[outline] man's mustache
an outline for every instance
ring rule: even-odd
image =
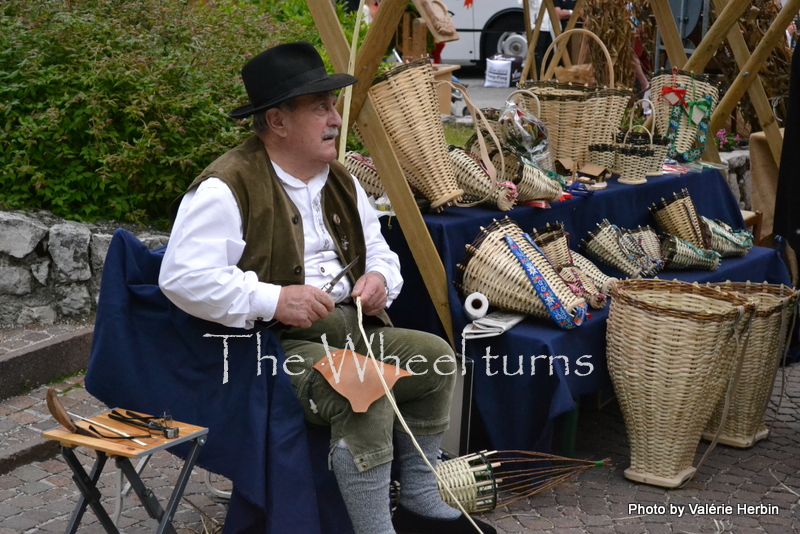
[[[332,139],[336,138],[339,134],[339,129],[336,127],[332,127],[325,130],[324,130],[322,138],[324,140]]]

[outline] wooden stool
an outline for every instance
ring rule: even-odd
[[[751,211],[741,210],[741,214],[746,227],[752,227],[753,229],[752,233],[754,238],[754,245],[759,247],[761,236],[761,227],[763,219],[763,213],[760,211]]]
[[[69,432],[62,427],[41,433],[43,437],[60,442],[62,455],[74,474],[73,478],[81,493],[65,533],[70,534],[76,532],[87,506],[90,506],[106,532],[116,534],[120,532],[100,501],[101,496],[97,483],[108,458],[114,458],[117,466],[128,480],[150,517],[160,521],[156,533],[176,533],[172,521],[201,449],[205,443],[208,429],[175,421],[170,425],[179,428],[179,436],[171,440],[164,437],[137,438],[144,446],[129,439],[118,440],[89,437]],[[188,441],[192,441],[192,446],[184,464],[166,508],[162,508],[153,492],[146,488],[131,460],[138,460]],[[94,422],[134,435],[148,432],[108,418],[107,412],[90,418]],[[96,452],[97,458],[91,472],[87,474],[72,449],[79,446],[90,448]],[[90,423],[81,422],[77,424],[87,429]],[[113,435],[110,431],[98,428],[104,434]]]

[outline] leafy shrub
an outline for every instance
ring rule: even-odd
[[[67,218],[85,220],[104,218],[142,222],[164,219],[169,205],[207,164],[247,136],[247,125],[227,119],[227,111],[247,101],[239,74],[242,65],[251,55],[281,42],[309,37],[309,27],[286,17],[276,21],[275,9],[285,2],[272,3],[268,9],[235,0],[201,1],[172,0],[4,0],[0,5],[0,204],[8,208],[44,208]]]

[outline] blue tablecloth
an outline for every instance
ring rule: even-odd
[[[574,330],[560,330],[554,323],[535,318],[529,318],[502,336],[470,341],[458,348],[475,361],[474,401],[493,448],[503,449],[549,450],[550,444],[545,429],[553,418],[575,408],[573,398],[610,387],[605,358],[605,322],[608,308],[592,311],[592,318]],[[700,215],[722,220],[738,228],[743,227],[740,209],[723,176],[713,169],[700,173],[652,178],[645,185],[629,186],[611,180],[607,189],[596,192],[591,197],[578,197],[555,203],[548,209],[519,206],[507,213],[480,207],[447,209],[442,213],[425,215],[425,221],[442,260],[449,280],[457,280],[456,265],[462,260],[465,244],[472,242],[481,227],[507,215],[526,231],[561,221],[571,236],[571,248],[578,249],[580,240],[604,218],[626,229],[654,223],[647,207],[687,188]],[[401,256],[402,272],[406,282],[400,297],[390,308],[390,316],[397,326],[420,329],[445,335],[399,227],[395,220],[390,229],[384,222],[384,233],[391,247]],[[695,281],[751,280],[790,284],[789,275],[779,255],[773,250],[756,247],[742,258],[724,258],[716,271],[661,271],[659,277]],[[463,310],[463,297],[451,283],[448,295],[456,338],[468,321]],[[606,273],[621,276],[604,265],[598,264]],[[535,368],[530,367],[532,356],[546,356],[535,360]]]

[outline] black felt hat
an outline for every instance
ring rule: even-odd
[[[243,66],[242,77],[250,102],[231,111],[229,116],[238,120],[266,110],[297,96],[325,92],[341,88],[355,83],[358,79],[348,74],[338,74],[328,75],[321,57],[314,47],[306,41],[277,45],[257,55]]]

